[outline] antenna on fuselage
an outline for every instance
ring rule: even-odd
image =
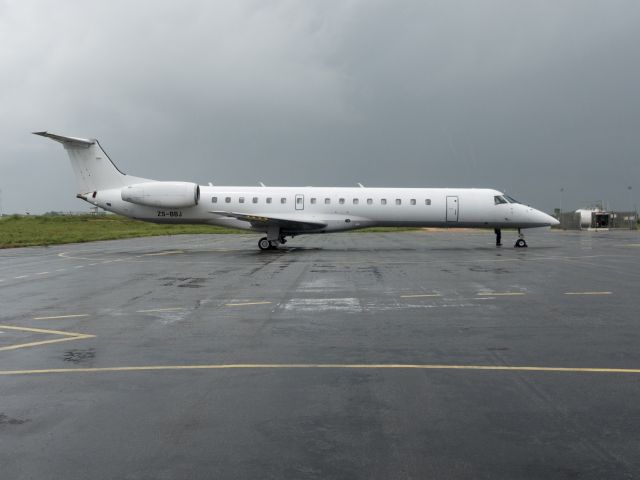
[[[365,188],[365,187],[362,183],[358,182],[357,185],[361,188]]]
[[[259,185],[262,187],[266,187],[266,186],[263,182],[259,182]]]

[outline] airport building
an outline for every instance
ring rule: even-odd
[[[623,229],[638,230],[638,213],[631,211],[607,211],[597,206],[595,207],[583,208],[570,212],[562,212],[557,208],[554,215],[561,223],[553,228],[575,230],[596,230]]]

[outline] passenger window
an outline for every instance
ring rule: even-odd
[[[410,201],[410,205],[416,205],[416,201],[415,199],[411,199]]]
[[[212,203],[217,203],[218,199],[217,197],[212,197]]]
[[[272,202],[272,198],[271,197],[267,197],[266,199],[266,203],[269,204],[273,203]]]
[[[301,205],[303,202],[303,198],[301,197],[297,197],[296,200],[296,204]]]
[[[339,200],[339,204],[341,204],[341,205],[345,203],[345,199],[344,198],[340,198]]]
[[[311,198],[310,201],[311,204],[316,204],[316,198]]]
[[[226,197],[225,199],[225,203],[230,203],[231,201],[231,197]]]
[[[387,204],[387,200],[385,199],[381,199],[381,205],[385,205]]]
[[[258,202],[258,197],[253,197],[252,202],[252,203],[257,204]]]
[[[239,197],[239,203],[242,204],[245,202],[245,198],[243,197]]]
[[[425,205],[431,205],[431,199],[425,199]]]
[[[327,205],[331,203],[330,198],[325,198],[324,203],[327,204]]]
[[[281,204],[285,204],[287,199],[284,197],[282,197],[281,200]]]
[[[369,198],[367,200],[367,205],[372,205],[373,203],[373,199]]]
[[[396,205],[401,205],[402,201],[401,203],[401,199],[396,199],[395,202]]]
[[[353,204],[356,205],[360,204],[359,203],[359,199],[355,198],[353,200]]]

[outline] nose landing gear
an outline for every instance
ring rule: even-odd
[[[526,248],[527,244],[522,233],[520,229],[518,229],[518,237],[519,237],[516,241],[514,245],[514,248]],[[495,228],[494,230],[496,237],[496,247],[498,247],[502,246],[501,239],[501,229],[499,228]]]
[[[522,233],[520,228],[518,228],[518,234],[519,238],[515,241],[514,248],[526,248],[527,244]]]

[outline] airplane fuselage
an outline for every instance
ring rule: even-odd
[[[231,212],[248,215],[283,218],[293,221],[301,219],[326,225],[318,228],[313,227],[290,233],[317,233],[342,231],[375,226],[408,227],[530,228],[550,225],[551,217],[528,206],[518,203],[498,203],[495,199],[504,195],[500,192],[492,189],[460,188],[386,188],[288,187],[200,186],[200,198],[197,205],[185,208],[160,208],[134,204],[121,200],[121,189],[99,191],[94,198],[87,196],[87,201],[108,211],[149,222],[178,224],[201,223],[258,231],[264,230],[246,221],[227,217],[215,212]]]

